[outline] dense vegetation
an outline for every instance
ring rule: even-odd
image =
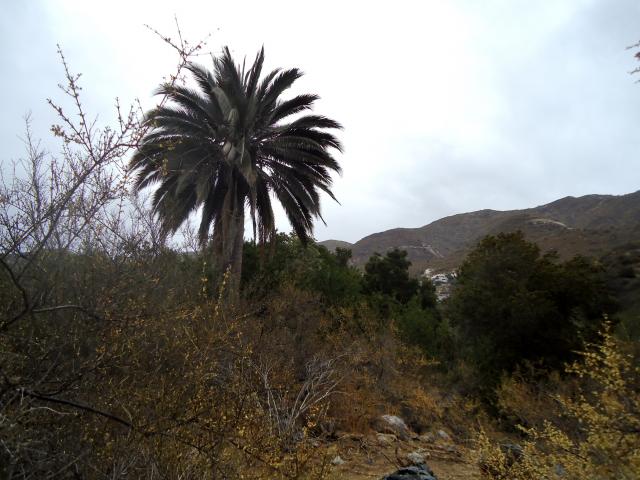
[[[542,254],[537,246],[526,241],[520,232],[485,237],[469,255],[459,270],[457,289],[448,304],[448,315],[459,336],[461,356],[476,368],[481,386],[492,388],[499,380],[503,372],[510,373],[527,363],[543,370],[560,369],[585,343],[596,340],[606,314],[613,314],[615,307],[604,280],[602,269],[586,258],[578,257],[561,263],[553,253]]]
[[[110,257],[104,252],[41,251],[36,271],[20,280],[26,292],[46,292],[46,302],[56,308],[32,305],[24,318],[10,325],[23,302],[22,292],[8,275],[3,275],[3,354],[14,361],[4,364],[2,434],[8,449],[1,459],[9,478],[54,471],[71,464],[77,474],[94,478],[128,474],[147,478],[150,466],[170,478],[216,472],[224,476],[249,470],[268,476],[294,476],[323,467],[310,440],[331,437],[336,430],[364,430],[384,409],[380,405],[399,405],[417,431],[438,415],[423,404],[409,403],[408,389],[425,374],[442,389],[461,392],[487,403],[496,419],[532,426],[540,425],[511,400],[523,388],[531,399],[561,365],[583,347],[583,339],[596,340],[603,318],[600,314],[611,303],[597,268],[585,258],[559,263],[516,234],[489,237],[480,242],[459,271],[459,284],[449,301],[436,303],[432,284],[409,277],[406,253],[396,250],[372,257],[362,273],[349,265],[349,252],[302,244],[294,235],[279,234],[270,246],[245,243],[241,300],[232,307],[219,303],[209,280],[208,251],[197,255],[144,246],[125,256]],[[506,473],[512,470],[484,438],[485,448]],[[347,394],[352,400],[349,410],[334,396]],[[528,362],[535,362],[535,375],[522,374]],[[309,402],[302,407],[294,401],[303,391]],[[607,355],[613,355],[614,343],[609,338]],[[8,266],[20,265],[19,258],[10,258]],[[627,365],[620,379],[631,378]],[[436,364],[419,362],[418,358],[437,360]],[[547,405],[549,419],[556,409]],[[492,321],[482,321],[487,311]],[[469,428],[449,423],[449,428]]]

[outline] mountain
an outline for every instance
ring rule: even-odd
[[[334,240],[330,239],[331,240],[327,240],[320,242],[318,242],[319,244],[324,246],[331,251],[335,251],[337,249],[335,248],[352,249],[354,245],[350,243],[345,241],[338,240]]]
[[[458,266],[475,243],[485,235],[521,230],[529,240],[538,243],[543,251],[556,250],[562,259],[578,254],[599,256],[618,246],[640,239],[640,191],[626,195],[588,195],[580,197],[566,197],[544,205],[528,209],[507,211],[483,210],[446,217],[419,228],[397,228],[369,235],[351,245],[344,241],[346,248],[352,249],[354,265],[362,266],[374,252],[383,253],[395,247],[406,250],[412,263],[412,272],[417,273],[429,268],[439,271],[449,270]],[[332,240],[320,243],[330,248],[335,248],[339,241]]]

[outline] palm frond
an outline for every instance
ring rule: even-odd
[[[130,161],[130,167],[136,174],[134,189],[138,191],[153,185],[158,185],[151,202],[162,227],[163,234],[172,234],[194,212],[202,207],[198,233],[202,245],[208,241],[212,228],[214,235],[229,235],[228,214],[234,209],[249,209],[254,235],[261,242],[269,241],[275,234],[275,219],[272,203],[272,193],[282,206],[293,229],[304,243],[313,237],[313,220],[322,218],[320,208],[320,192],[326,192],[333,200],[331,173],[340,172],[340,165],[331,150],[342,151],[342,145],[333,132],[342,128],[338,122],[320,115],[310,114],[294,117],[311,109],[319,97],[313,94],[303,94],[287,99],[280,98],[303,73],[298,69],[274,70],[262,77],[265,50],[261,48],[250,66],[236,64],[229,48],[225,47],[220,55],[213,59],[213,71],[192,62],[186,67],[195,81],[195,88],[165,83],[156,90],[156,94],[164,96],[169,102],[147,112],[145,121],[150,127]]]
[[[249,98],[255,96],[256,89],[258,84],[259,78],[261,74],[264,60],[264,46],[258,53],[251,68],[247,73],[245,84],[246,91]]]
[[[270,121],[274,124],[287,117],[303,111],[311,109],[313,105],[320,97],[312,94],[302,94],[304,95],[299,95],[291,99],[281,102],[276,103],[272,113]]]

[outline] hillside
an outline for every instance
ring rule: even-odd
[[[335,251],[337,249],[335,248],[352,249],[354,245],[350,243],[345,241],[337,240],[329,239],[331,240],[326,240],[318,243],[324,246],[331,251]]]
[[[397,228],[369,235],[350,246],[353,253],[353,260],[356,265],[363,265],[374,252],[382,253],[394,247],[407,250],[414,272],[422,271],[426,268],[445,270],[457,267],[467,251],[479,239],[488,234],[522,230],[528,239],[539,244],[543,250],[556,250],[563,259],[577,254],[600,255],[618,246],[640,239],[640,191],[624,195],[588,195],[580,197],[565,197],[548,204],[527,209],[506,211],[483,210],[446,217],[419,228]],[[329,248],[335,248],[336,240],[319,242]]]

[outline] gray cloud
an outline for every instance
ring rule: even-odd
[[[74,68],[84,73],[85,95],[91,109],[108,122],[114,97],[141,98],[146,107],[151,104],[150,93],[172,66],[171,53],[141,25],[146,22],[168,32],[176,12],[188,37],[197,38],[209,31],[215,33],[209,45],[215,50],[228,42],[238,55],[251,55],[264,43],[269,66],[300,66],[306,73],[298,88],[321,94],[318,110],[344,123],[344,175],[336,179],[335,190],[341,205],[325,200],[323,211],[327,226],[317,225],[317,238],[336,238],[353,241],[372,232],[399,226],[417,227],[446,215],[484,208],[507,209],[538,205],[563,196],[593,193],[627,193],[638,189],[637,169],[640,87],[628,73],[635,65],[632,53],[624,48],[640,39],[640,5],[634,0],[523,1],[369,3],[365,6],[329,1],[312,14],[295,2],[239,2],[220,5],[186,2],[181,8],[167,2],[117,2],[100,5],[72,0],[64,2],[9,2],[0,21],[0,59],[7,73],[0,80],[4,108],[0,120],[3,161],[20,154],[20,117],[31,108],[39,134],[44,135],[53,118],[43,99],[56,95],[55,86],[61,79],[61,68],[55,56],[55,42],[61,42]],[[282,214],[279,228],[289,230]]]

